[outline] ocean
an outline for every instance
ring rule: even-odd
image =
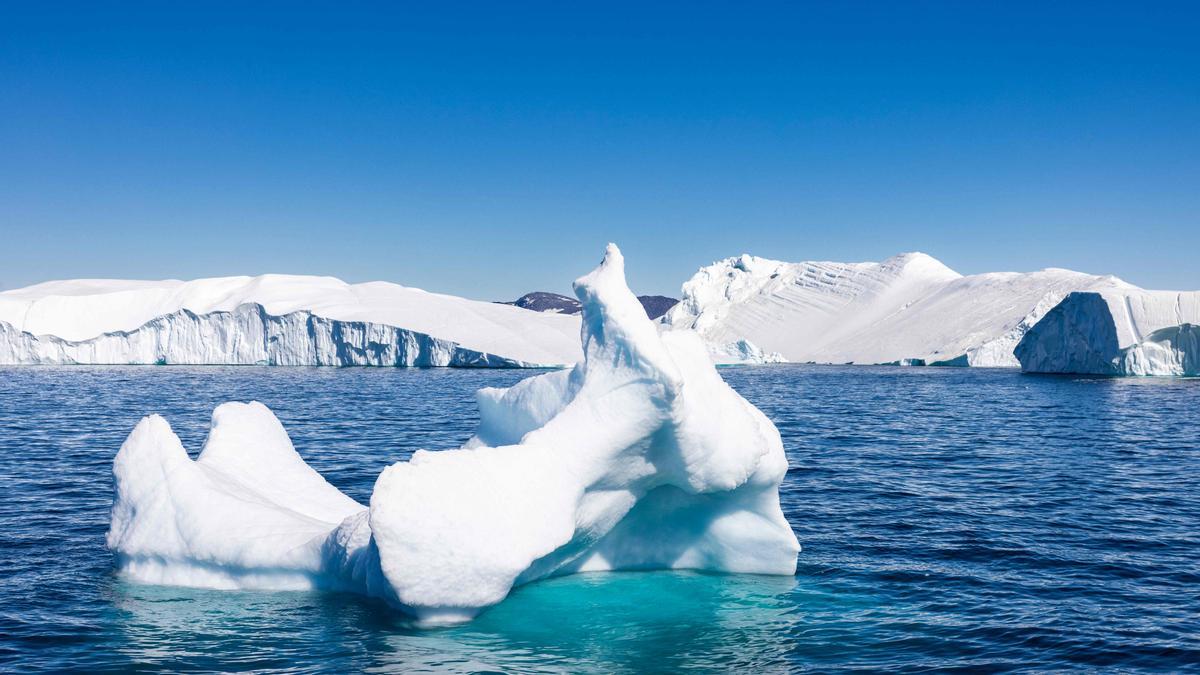
[[[212,408],[227,400],[260,400],[275,410],[304,458],[336,486],[364,504],[381,469],[417,450],[455,448],[470,436],[477,420],[473,392],[482,386],[507,386],[535,372],[508,370],[210,367],[0,367],[0,669],[6,671],[577,672],[729,672],[1125,669],[1177,672],[1200,664],[1200,380],[1083,378],[1023,375],[1011,370],[785,365],[721,369],[725,380],[776,422],[791,464],[781,492],[784,511],[803,547],[794,578],[676,572],[594,573],[532,583],[467,625],[423,630],[376,600],[329,592],[231,592],[137,585],[120,579],[104,543],[112,497],[111,460],[127,434],[144,414],[163,413],[194,455],[204,441]]]

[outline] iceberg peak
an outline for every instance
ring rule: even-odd
[[[917,274],[925,277],[950,280],[963,276],[949,267],[936,258],[922,252],[904,252],[888,258],[879,264],[882,268],[899,270],[909,274]]]

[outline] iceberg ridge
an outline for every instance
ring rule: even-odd
[[[594,570],[683,568],[731,572],[794,574],[799,545],[779,506],[778,488],[788,467],[777,429],[761,412],[726,385],[711,363],[704,343],[691,331],[659,333],[625,283],[621,252],[611,244],[599,268],[574,283],[583,311],[581,334],[584,359],[573,368],[529,378],[507,389],[483,389],[478,394],[481,421],[476,434],[462,449],[418,453],[385,469],[377,481],[368,506],[357,504],[328,484],[296,454],[279,420],[262,404],[227,403],[214,410],[212,431],[198,458],[192,461],[164,419],[152,415],[138,423],[114,460],[115,495],[108,541],[123,575],[138,581],[226,588],[331,588],[378,597],[427,623],[464,621],[503,599],[513,586],[549,576]]]

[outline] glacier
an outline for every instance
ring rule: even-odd
[[[571,365],[579,359],[579,318],[529,312],[510,306],[471,300],[383,282],[349,284],[331,277],[265,275],[178,281],[77,280],[52,282],[0,293],[0,364],[211,364],[451,366],[502,367]]]
[[[729,258],[702,268],[683,286],[681,301],[661,319],[667,329],[696,329],[710,343],[722,345],[748,339],[765,353],[777,353],[792,362],[879,364],[898,363],[992,367],[1018,367],[1013,350],[1032,326],[1071,291],[1135,288],[1120,279],[1053,268],[1029,273],[989,273],[963,276],[932,257],[921,253],[904,253],[877,263],[802,262],[790,263],[748,255]]]
[[[1123,376],[1198,376],[1200,370],[1200,292],[1150,291],[1131,287],[1070,294],[1054,307],[1023,336],[1015,351],[1023,371],[1038,373],[1066,373]]]
[[[303,462],[277,418],[261,403],[226,403],[214,410],[209,437],[194,461],[163,417],[150,416],[139,422],[114,458],[114,501],[107,541],[122,575],[134,581],[228,589],[332,589],[377,597],[426,624],[458,623],[503,600],[514,586],[551,576],[587,571],[679,568],[742,573],[793,575],[800,547],[780,508],[778,490],[788,466],[776,426],[720,378],[701,339],[691,331],[659,331],[626,285],[622,253],[610,244],[600,266],[574,283],[582,307],[581,360],[573,367],[526,379],[507,389],[486,388],[476,394],[481,417],[476,433],[461,449],[418,453],[383,470],[366,506],[349,499]]]

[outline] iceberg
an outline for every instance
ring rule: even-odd
[[[69,341],[50,335],[35,336],[0,321],[0,364],[45,364],[50,365],[103,364],[381,366],[406,367],[536,367],[540,365],[465,348],[455,342],[384,324],[333,320],[303,310],[279,316],[269,314],[261,304],[241,304],[231,312],[217,311],[198,315],[186,309],[157,318],[132,331],[109,332],[88,340]]]
[[[382,282],[351,284],[329,277],[265,275],[178,281],[79,280],[50,282],[0,293],[0,364],[155,364],[453,366],[492,367],[565,366],[579,361],[579,317],[532,313],[511,306],[470,300]]]
[[[1070,293],[1031,327],[1014,350],[1024,371],[1038,373],[1066,373],[1123,376],[1200,376],[1200,292],[1150,291],[1132,288]]]
[[[1070,291],[1134,288],[1115,277],[1090,275],[1059,268],[1029,273],[991,273],[963,276],[924,253],[905,253],[878,263],[784,262],[747,255],[726,259],[702,268],[683,286],[683,298],[662,320],[667,329],[693,329],[714,345],[725,345],[745,339],[768,353],[777,353],[790,362],[873,364],[899,362],[999,367],[1018,367],[1013,350],[1026,331]]]
[[[717,344],[706,342],[710,358],[716,365],[754,365],[778,363],[786,363],[787,361],[782,355],[776,352],[766,352],[747,340],[742,339],[726,344]]]
[[[794,575],[799,545],[779,506],[778,488],[788,468],[778,431],[766,416],[730,388],[711,364],[705,343],[691,331],[660,332],[626,286],[621,252],[610,244],[600,267],[574,283],[582,309],[581,339],[583,359],[572,368],[529,378],[507,389],[484,388],[477,395],[481,419],[476,433],[460,450],[421,451],[381,472],[367,506],[346,497],[302,461],[277,418],[260,403],[226,403],[214,410],[210,435],[194,461],[163,418],[151,415],[138,423],[114,459],[115,497],[107,540],[121,574],[135,581],[220,588],[335,589],[377,597],[426,624],[462,622],[504,599],[514,586],[547,577],[584,571],[682,568],[737,573]]]

